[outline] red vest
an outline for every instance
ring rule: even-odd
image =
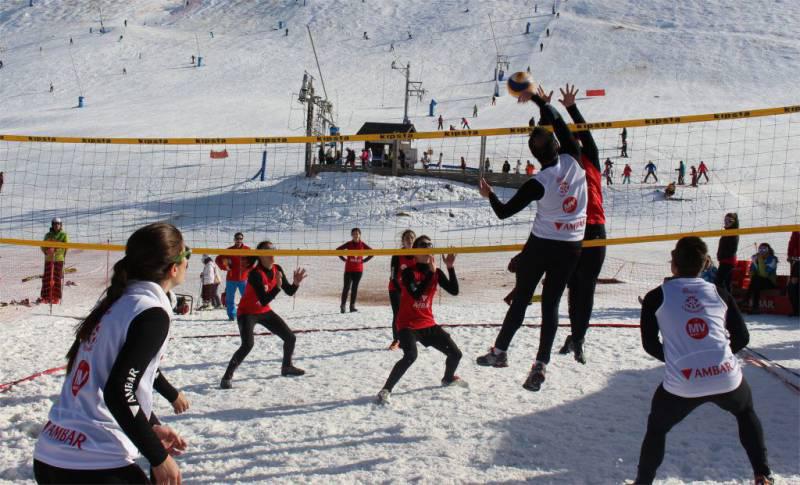
[[[259,301],[254,289],[248,280],[244,294],[239,303],[237,310],[237,315],[250,315],[267,313],[272,310],[269,305],[262,306]],[[260,276],[266,292],[268,292],[282,283],[280,267],[273,264],[273,277],[269,278],[261,266],[257,265],[251,272],[256,272]]]
[[[582,163],[585,170],[587,189],[587,207],[586,211],[587,215],[587,224],[605,224],[605,218],[603,204],[603,200],[601,184],[601,173],[588,158],[582,155]]]
[[[414,268],[416,264],[416,260],[415,256],[402,255],[398,257],[398,263],[397,276],[400,281],[403,270],[407,268]],[[398,288],[393,279],[390,278],[388,290],[391,291],[398,291]]]
[[[356,256],[350,255],[346,257],[345,268],[345,272],[363,272],[363,256]],[[351,240],[340,247],[341,249],[354,250],[372,249],[367,244],[362,241],[356,243]]]
[[[434,273],[428,286],[419,300],[415,300],[401,280],[401,285],[400,305],[397,317],[397,331],[408,328],[414,330],[418,330],[430,327],[436,325],[432,311],[432,304],[438,285],[438,273]],[[413,270],[414,278],[417,283],[421,282],[424,278],[424,274],[415,267]]]

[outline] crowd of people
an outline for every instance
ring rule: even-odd
[[[158,367],[167,347],[172,314],[170,293],[185,280],[192,252],[175,226],[156,222],[134,232],[126,242],[125,256],[114,265],[112,280],[102,299],[78,327],[67,357],[67,373],[59,400],[54,404],[34,450],[34,474],[39,483],[147,482],[147,476],[134,460],[140,452],[149,462],[153,478],[160,483],[180,483],[180,471],[174,457],[185,451],[188,444],[176,431],[162,424],[153,411],[153,392],[164,395],[178,414],[190,408],[185,396],[171,385]],[[520,102],[534,101],[541,117],[528,138],[529,151],[542,167],[504,203],[483,178],[478,189],[498,218],[506,219],[536,202],[537,208],[530,237],[512,263],[516,282],[502,326],[489,352],[476,358],[477,365],[495,369],[509,366],[508,350],[522,323],[536,287],[542,282],[541,323],[537,354],[522,387],[535,393],[543,388],[558,326],[558,306],[563,293],[568,292],[570,332],[559,352],[572,355],[578,364],[587,364],[585,343],[593,309],[595,286],[605,259],[605,246],[583,243],[607,238],[601,185],[604,172],[591,131],[572,133],[544,89],[520,95]],[[645,352],[666,364],[663,381],[653,395],[639,460],[636,484],[652,484],[664,455],[666,433],[697,407],[709,401],[735,416],[741,440],[758,484],[772,484],[762,428],[754,407],[752,394],[734,354],[748,344],[749,335],[736,303],[728,290],[738,251],[738,235],[725,235],[719,243],[717,272],[711,273],[707,244],[697,237],[682,237],[671,252],[671,276],[643,297],[640,334]],[[389,405],[394,388],[417,359],[417,343],[439,350],[445,357],[442,386],[468,386],[455,372],[463,356],[452,336],[437,323],[432,309],[439,286],[452,295],[460,294],[454,254],[444,255],[444,269],[435,264],[433,238],[407,230],[400,235],[400,248],[426,250],[391,257],[388,290],[392,313],[392,339],[389,349],[403,351],[376,396],[376,403]],[[306,373],[292,362],[297,337],[270,305],[280,294],[295,295],[308,273],[299,267],[288,273],[269,255],[249,253],[242,232],[234,235],[233,254],[203,259],[203,305],[221,306],[215,294],[225,271],[225,302],[228,319],[237,321],[241,340],[220,381],[220,389],[233,389],[235,372],[253,348],[255,325],[261,325],[283,340],[282,377],[300,377]],[[358,285],[370,256],[345,253],[340,312],[356,312]],[[763,243],[751,260],[751,290],[757,310],[758,293],[775,283],[777,260],[769,244]],[[577,88],[566,85],[559,100],[575,123],[586,123],[576,104]],[[791,283],[797,290],[800,233],[793,233],[790,245]],[[351,229],[351,240],[336,248],[343,251],[370,251],[358,227]],[[46,269],[55,274],[65,254],[45,247]],[[55,219],[46,240],[67,242],[60,219]],[[725,215],[724,228],[738,229],[738,217],[733,213]],[[255,249],[267,251],[278,249],[265,239]],[[57,298],[51,287],[47,299]],[[686,371],[701,378],[689,380]]]

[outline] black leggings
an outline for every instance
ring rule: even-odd
[[[755,475],[768,476],[770,472],[761,424],[754,410],[751,391],[744,377],[738,388],[730,392],[694,398],[686,398],[675,395],[667,391],[660,384],[653,397],[646,433],[641,450],[636,483],[649,484],[654,480],[657,469],[663,461],[667,432],[690,414],[693,410],[704,403],[711,402],[734,415],[737,421],[740,441],[746,451]]]
[[[428,348],[430,346],[447,355],[443,380],[451,381],[462,356],[462,353],[450,336],[442,327],[436,325],[420,330],[403,329],[398,334],[400,346],[403,351],[403,356],[394,366],[383,388],[391,391],[397,383],[416,360],[418,354],[416,345],[418,341]]]
[[[398,334],[396,322],[400,304],[400,296],[401,292],[398,290],[390,290],[389,293],[390,302],[392,310],[393,315],[392,320],[392,331],[393,341],[398,341]]]
[[[581,241],[572,242],[541,239],[531,235],[520,256],[519,267],[516,274],[515,294],[495,342],[495,349],[507,350],[516,332],[522,325],[527,307],[542,276],[547,275],[543,284],[541,307],[542,321],[539,345],[536,360],[548,363],[558,324],[558,310],[561,297],[581,255]]]
[[[237,319],[241,340],[241,344],[234,354],[229,363],[223,379],[231,379],[236,368],[241,364],[252,349],[254,345],[254,329],[256,324],[261,324],[268,330],[278,337],[283,340],[283,360],[282,364],[284,367],[292,365],[292,356],[295,346],[296,338],[286,323],[273,310],[263,314],[247,315],[239,315]]]
[[[33,466],[35,481],[40,484],[150,484],[151,482],[143,470],[135,464],[117,468],[92,470],[79,470],[59,468],[34,459]]]
[[[352,292],[350,292],[350,307],[354,308],[357,297],[358,288],[363,272],[344,272],[344,284],[341,297],[341,306],[344,307],[347,299],[348,294],[352,284]]]
[[[759,311],[760,303],[760,294],[762,290],[769,289],[773,289],[777,286],[770,280],[754,274],[751,278],[750,284],[748,290],[749,297],[751,301],[751,311]]]
[[[568,283],[568,304],[572,338],[576,341],[583,341],[587,332],[592,313],[596,284],[606,256],[606,246],[596,246],[583,248],[574,271]],[[604,225],[587,226],[584,240],[602,239],[606,238]]]
[[[731,286],[732,272],[734,268],[733,264],[727,263],[720,263],[715,277],[715,284],[719,287],[724,288],[729,294],[731,291]]]

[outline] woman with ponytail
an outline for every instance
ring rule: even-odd
[[[293,283],[289,284],[283,269],[274,262],[274,256],[265,256],[249,257],[244,260],[249,271],[245,290],[237,311],[237,322],[240,332],[241,344],[232,357],[220,383],[220,389],[231,389],[233,374],[252,349],[254,345],[254,329],[257,324],[262,325],[283,341],[283,354],[281,375],[285,377],[293,377],[305,375],[305,371],[292,365],[292,359],[296,338],[293,332],[277,313],[269,305],[281,291],[290,296],[295,294],[307,274],[304,268],[296,268],[293,274]],[[256,248],[260,250],[271,250],[276,248],[270,241],[262,241]]]
[[[180,231],[171,224],[155,223],[139,229],[128,239],[124,257],[115,264],[111,285],[87,318],[77,326],[75,340],[67,355],[67,373],[58,401],[54,404],[34,450],[34,475],[37,483],[149,483],[148,477],[134,461],[141,452],[152,466],[152,476],[157,483],[181,483],[180,470],[171,455],[179,455],[187,444],[174,430],[161,424],[153,411],[153,390],[157,391],[172,402],[176,414],[188,409],[188,403],[182,393],[177,392],[159,371],[159,363],[166,349],[171,319],[170,291],[184,281],[191,250],[185,246]]]

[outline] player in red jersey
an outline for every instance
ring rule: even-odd
[[[436,267],[434,255],[416,255],[416,266],[406,268],[402,271],[400,285],[400,303],[397,319],[398,339],[404,355],[394,366],[387,380],[377,398],[378,403],[387,404],[393,388],[417,358],[417,341],[428,347],[433,347],[447,356],[445,372],[442,382],[443,386],[457,385],[466,386],[465,382],[455,375],[455,371],[463,355],[448,333],[435,322],[432,311],[432,305],[438,286],[454,296],[459,292],[457,277],[454,268],[455,254],[448,254],[444,259],[448,274]],[[433,246],[429,236],[422,235],[414,241],[413,248],[429,248]]]
[[[292,331],[279,315],[272,310],[269,304],[282,289],[289,297],[295,293],[306,276],[305,268],[297,268],[293,274],[293,281],[290,285],[282,268],[274,262],[274,256],[260,256],[256,257],[247,257],[244,262],[249,270],[246,288],[237,310],[237,321],[242,342],[230,361],[220,385],[221,389],[230,389],[232,385],[232,378],[235,371],[252,349],[254,342],[254,329],[256,324],[261,324],[271,332],[283,340],[283,357],[281,375],[287,377],[304,375],[304,371],[292,365],[292,357],[296,339]],[[270,241],[262,241],[256,248],[267,250],[276,248]]]
[[[357,312],[355,305],[359,283],[363,274],[363,264],[372,259],[372,256],[362,257],[364,256],[338,256],[345,264],[344,283],[341,298],[341,303],[340,307],[341,313],[345,313],[345,306],[347,299],[348,293],[350,293],[350,312]],[[338,247],[337,250],[368,250],[372,248],[361,240],[361,231],[358,227],[351,230],[352,240]]]
[[[414,267],[417,259],[412,255],[395,255],[391,257],[390,268],[390,278],[388,290],[393,315],[392,320],[392,332],[393,340],[389,347],[389,350],[395,350],[399,349],[399,342],[397,333],[396,320],[400,302],[400,277],[404,269],[410,267]],[[412,229],[406,229],[401,236],[401,244],[403,249],[410,249],[413,245],[416,235]]]
[[[583,346],[585,336],[588,329],[593,307],[596,284],[606,256],[606,246],[583,247],[576,267],[568,283],[568,302],[571,331],[559,353],[563,355],[572,352],[575,360],[582,364],[586,363]],[[581,145],[581,160],[586,173],[587,195],[587,219],[583,241],[606,239],[605,218],[601,181],[601,171],[598,148],[589,129],[575,133]],[[568,86],[560,101],[566,109],[576,124],[586,123],[575,102],[577,90]]]

